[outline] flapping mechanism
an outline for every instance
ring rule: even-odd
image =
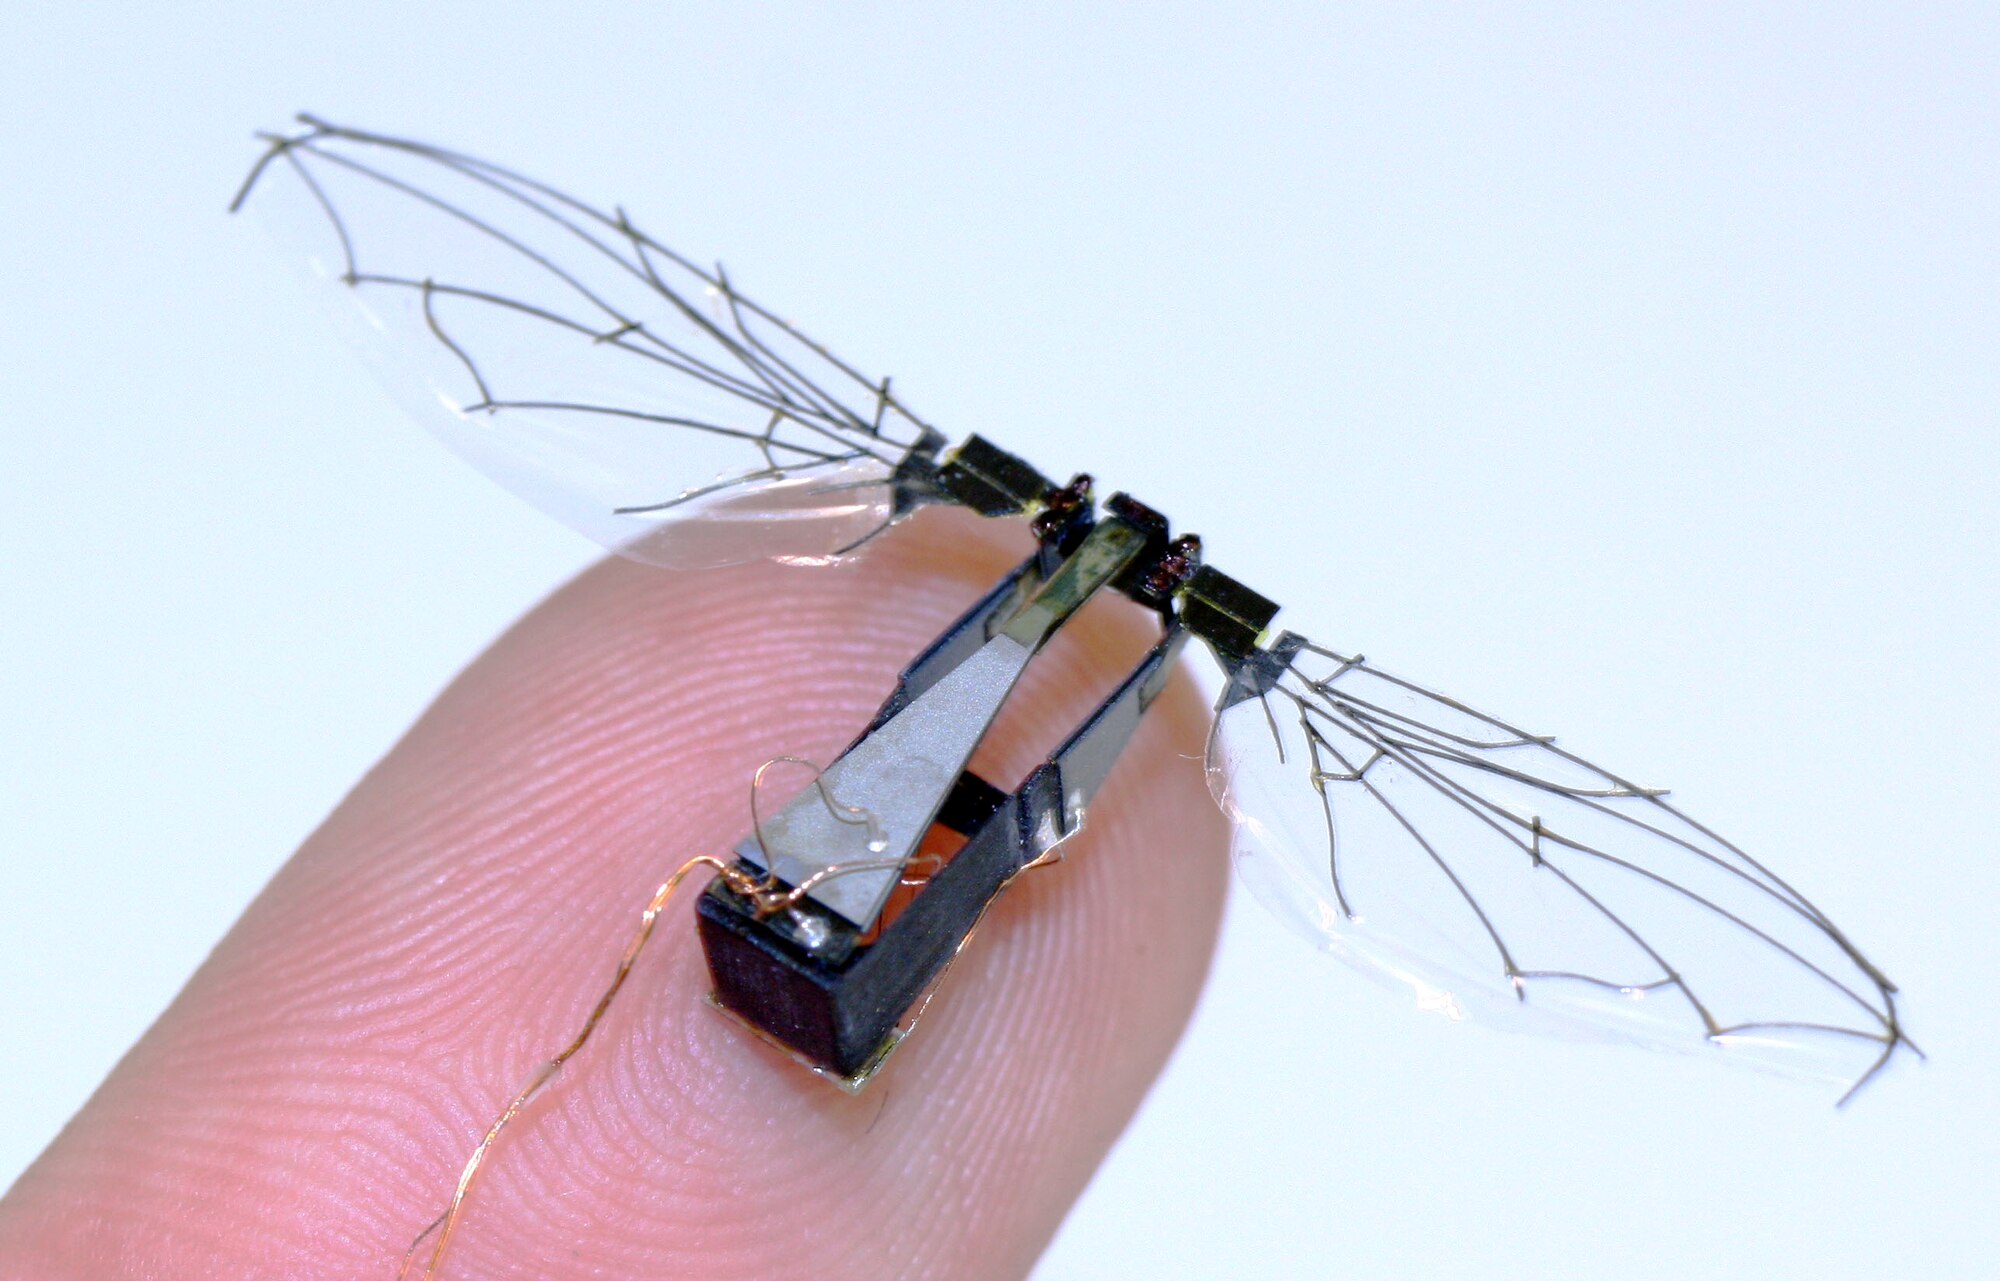
[[[872,726],[804,792],[754,831],[738,850],[739,880],[768,877],[802,891],[776,913],[726,879],[713,882],[699,904],[699,922],[717,1004],[825,1075],[859,1089],[898,1042],[999,891],[1025,870],[1050,864],[1083,824],[1090,803],[1166,682],[1185,636],[1160,588],[1175,588],[1192,568],[1192,541],[1169,539],[1165,518],[1122,494],[1110,499],[1100,520],[1086,478],[1028,493],[1030,468],[994,451],[979,456],[982,476],[1011,479],[1022,507],[1035,513],[1041,549],[955,623],[909,666]],[[1036,650],[1085,603],[1109,589],[1156,609],[1163,625],[1159,641],[1085,722],[1012,792],[1002,791],[965,767]],[[876,843],[852,820],[861,812],[880,826]],[[921,850],[932,864],[913,878]]]
[[[872,928],[901,871],[929,831],[976,748],[1040,645],[1085,601],[1127,565],[1143,544],[1143,534],[1115,519],[1098,525],[1052,577],[1044,582],[1001,629],[932,686],[866,734],[823,774],[819,785],[849,806],[874,816],[881,833],[872,838],[810,791],[769,820],[739,853],[789,885],[818,881],[809,896],[862,931]],[[844,875],[826,876],[834,868],[853,869]]]

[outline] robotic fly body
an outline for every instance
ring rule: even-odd
[[[895,1044],[982,914],[1015,875],[1056,859],[1191,637],[1219,661],[1223,684],[1208,754],[1211,790],[1238,827],[1237,862],[1260,899],[1325,949],[1416,990],[1420,1003],[1454,1011],[1484,992],[1492,1015],[1660,1045],[1725,1046],[1736,1057],[1845,1082],[1850,1094],[1906,1048],[1894,987],[1803,894],[1665,799],[1531,734],[1289,631],[1270,632],[1276,604],[1203,562],[1201,542],[1123,493],[1098,502],[1087,476],[1060,483],[978,435],[954,446],[893,394],[737,291],[723,271],[696,266],[609,211],[460,153],[302,118],[298,132],[274,137],[237,200],[255,199],[359,307],[343,307],[384,364],[419,367],[388,381],[421,396],[420,415],[453,449],[532,502],[627,557],[681,568],[772,558],[803,564],[839,560],[918,507],[946,503],[1033,522],[1038,549],[912,662],[868,729],[788,804],[760,817],[701,897],[697,917],[718,1004],[821,1073],[857,1089]],[[1157,615],[1158,643],[1047,760],[1010,793],[967,771],[967,762],[1037,650],[1084,602],[1113,591]]]

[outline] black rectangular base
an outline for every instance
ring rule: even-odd
[[[851,928],[830,914],[820,917],[809,948],[798,929],[779,930],[718,877],[697,903],[698,925],[718,1004],[817,1066],[843,1079],[861,1073],[890,1041],[906,1012],[939,976],[994,897],[1021,868],[1023,845],[1018,801],[969,776],[947,814],[968,837],[966,845],[932,877],[906,909],[865,946],[858,945]]]

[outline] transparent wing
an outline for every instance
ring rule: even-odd
[[[1668,803],[1664,792],[1638,786],[1502,721],[1289,633],[1236,675],[1219,709],[1208,756],[1211,790],[1238,825],[1236,865],[1260,900],[1319,945],[1377,976],[1410,986],[1424,1009],[1585,1036],[1612,1035],[1662,1047],[1717,1045],[1760,1065],[1860,1086],[1905,1045],[1893,986],[1822,912],[1773,872]]]
[[[619,210],[606,212],[487,162],[428,145],[342,128],[302,115],[302,131],[272,141],[236,199],[256,204],[277,233],[355,305],[338,308],[390,385],[445,443],[503,484],[589,537],[639,560],[687,568],[761,558],[828,560],[857,545],[893,519],[895,471],[915,447],[934,449],[940,438],[893,397],[887,380],[864,376],[734,289],[720,268],[701,268],[644,234]]]

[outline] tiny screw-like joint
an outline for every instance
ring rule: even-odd
[[[1074,514],[1092,501],[1093,478],[1087,473],[1077,473],[1067,485],[1053,491],[1045,498],[1043,508],[1031,521],[1031,530],[1035,537],[1045,540],[1063,528]]]
[[[1200,563],[1201,541],[1197,534],[1183,534],[1174,540],[1166,552],[1150,571],[1144,583],[1144,589],[1151,594],[1164,597],[1176,590],[1191,576]]]

